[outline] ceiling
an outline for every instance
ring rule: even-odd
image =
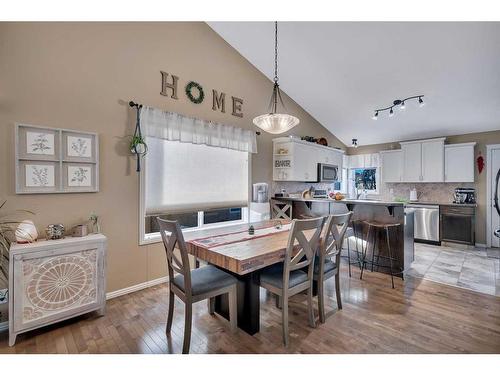
[[[429,137],[461,134],[500,129],[500,23],[401,22],[279,22],[278,27],[279,69],[280,88],[344,143],[350,146],[352,138],[357,138],[360,145],[372,144]],[[274,24],[270,22],[209,22],[210,26],[253,65],[271,79],[274,75]],[[377,121],[371,119],[374,109],[389,106],[394,99],[424,94],[425,106],[419,109],[418,102],[408,103],[404,112],[397,111],[392,119],[382,112]]]

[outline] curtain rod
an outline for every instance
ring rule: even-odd
[[[138,110],[142,108],[144,106],[141,104],[137,103],[133,101],[129,101],[129,106],[133,108],[134,107]],[[261,135],[261,133],[260,131],[256,131],[255,134],[257,135]],[[196,120],[198,120],[198,119],[191,117],[192,118]],[[185,116],[188,117],[190,116]]]

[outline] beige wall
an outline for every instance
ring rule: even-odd
[[[475,162],[475,184],[477,195],[477,201],[478,205],[476,219],[476,243],[486,244],[486,193],[487,189],[486,178],[486,144],[500,144],[500,130],[496,131],[460,135],[450,136],[446,137],[446,143],[452,144],[454,143],[477,142],[475,150],[475,159],[481,153],[485,161],[485,167],[480,175]],[[400,147],[399,143],[389,143],[373,145],[363,146],[356,148],[349,147],[345,153],[352,155],[377,152],[382,150],[399,149]]]
[[[108,258],[108,292],[161,277],[166,271],[163,250],[160,244],[138,247],[138,179],[133,158],[129,156],[127,144],[121,137],[133,132],[133,113],[125,103],[132,99],[149,105],[192,116],[253,130],[252,118],[266,111],[273,84],[233,49],[204,23],[0,23],[0,199],[8,199],[8,208],[27,209],[37,212],[34,219],[41,234],[46,224],[61,222],[68,227],[86,220],[92,210],[101,215],[103,233],[109,237]],[[99,132],[100,138],[100,192],[83,194],[14,195],[14,122]],[[272,135],[263,134],[257,138],[259,153],[252,157],[252,181],[272,181]],[[288,111],[302,121],[293,133],[327,138],[332,146],[346,147],[295,103],[286,98]],[[233,95],[243,99],[243,118],[212,111],[211,89],[225,92],[228,98]],[[160,69],[180,76],[178,101],[160,95],[161,83]],[[202,104],[196,105],[188,101],[182,90],[188,80],[195,80],[205,88],[206,98]],[[272,65],[272,53],[268,59]]]

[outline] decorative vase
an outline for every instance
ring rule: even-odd
[[[47,240],[51,240],[60,239],[64,237],[65,229],[63,224],[51,224],[49,225],[48,225],[45,231]]]
[[[30,220],[23,220],[18,226],[15,231],[15,237],[17,243],[28,243],[36,241],[38,237],[38,233],[35,224]]]

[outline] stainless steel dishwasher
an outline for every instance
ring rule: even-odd
[[[425,242],[439,244],[440,238],[439,205],[411,204],[407,206],[414,209],[414,237],[415,241]]]

